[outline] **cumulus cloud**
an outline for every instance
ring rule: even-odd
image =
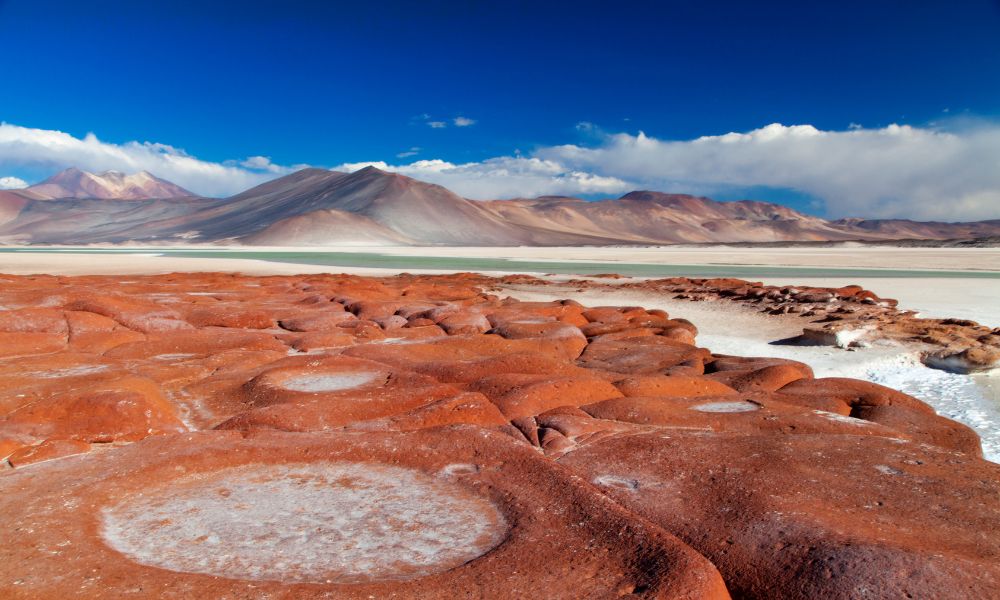
[[[92,132],[81,139],[60,131],[28,128],[0,122],[0,167],[15,168],[19,167],[60,169],[74,167],[93,172],[112,170],[131,172],[143,170],[178,184],[196,193],[208,196],[224,196],[238,192],[298,168],[275,165],[266,157],[256,156],[240,161],[212,162],[199,159],[178,148],[163,144],[137,141],[115,144],[101,141]]]
[[[443,121],[428,121],[427,124],[430,128],[439,129],[447,127],[447,123]]]
[[[269,157],[261,156],[253,156],[236,163],[240,166],[255,171],[278,174],[287,174],[290,168],[274,164]]]
[[[474,125],[477,121],[473,119],[467,118],[462,116],[458,116],[453,119],[454,126],[459,127],[465,127]]]
[[[370,165],[447,186],[463,196],[479,199],[558,194],[573,195],[614,195],[637,188],[707,195],[759,187],[795,190],[818,199],[815,205],[831,217],[910,218],[928,220],[974,220],[1000,217],[1000,127],[981,123],[954,131],[898,125],[872,129],[854,126],[842,131],[823,131],[812,126],[772,124],[749,132],[736,132],[681,141],[660,140],[643,134],[605,134],[587,122],[577,127],[600,136],[596,146],[565,145],[539,148],[530,156],[500,157],[460,164],[437,160],[423,160],[394,166],[383,162],[341,165],[340,169],[352,170]]]
[[[584,171],[569,169],[555,161],[532,157],[498,157],[482,161],[457,164],[441,160],[421,160],[405,165],[391,165],[381,161],[342,164],[333,170],[353,171],[370,166],[444,186],[464,197],[475,199],[488,199],[550,195],[602,194],[618,194],[633,188],[630,184],[615,177],[595,175]]]
[[[4,177],[0,177],[0,189],[20,189],[28,186],[27,182],[19,178],[11,176]]]
[[[569,145],[539,148],[534,157],[562,165],[565,169],[631,181],[645,188],[706,193],[737,187],[764,186],[791,189],[822,199],[829,216],[893,217],[948,220],[1000,218],[1000,127],[983,123],[955,131],[897,125],[871,129],[853,127],[843,131],[823,131],[809,125],[772,124],[752,131],[676,141],[654,139],[642,133],[609,135],[596,147]]]
[[[340,165],[337,170],[354,170],[369,165],[445,186],[466,197],[480,199],[558,195],[615,196],[637,188],[710,195],[760,187],[797,190],[816,199],[828,216],[892,217],[956,221],[1000,218],[1000,125],[981,122],[951,123],[951,129],[894,125],[876,129],[853,125],[843,130],[821,130],[809,125],[772,124],[755,130],[684,140],[663,140],[642,134],[609,134],[589,122],[577,125],[590,144],[541,147],[527,155],[502,156],[474,162],[456,163],[436,159],[400,164],[369,162]],[[18,168],[63,168],[74,166],[91,171],[147,171],[209,197],[229,195],[302,167],[276,165],[265,155],[219,163],[202,160],[171,146],[150,142],[107,143],[90,134],[80,139],[65,133],[0,123],[0,168],[16,173]],[[4,176],[0,187],[23,187],[24,181]],[[401,159],[415,157],[422,149],[413,147],[396,155]],[[419,122],[449,124],[421,114]]]

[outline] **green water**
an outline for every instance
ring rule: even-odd
[[[826,277],[849,278],[881,277],[898,278],[1000,278],[1000,271],[948,271],[857,268],[791,267],[745,265],[666,265],[642,263],[607,262],[556,262],[487,258],[416,256],[407,256],[362,252],[258,251],[149,249],[134,248],[0,248],[0,253],[63,253],[122,254],[153,254],[181,258],[189,257],[258,260],[296,264],[327,265],[334,267],[366,267],[405,270],[425,269],[451,271],[481,271],[526,272],[586,275],[610,273],[642,277],[670,277],[674,276],[760,278],[787,277]]]

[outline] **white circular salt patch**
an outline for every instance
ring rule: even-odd
[[[733,413],[748,412],[758,410],[760,406],[751,402],[741,401],[726,401],[722,402],[712,402],[700,404],[690,407],[693,410],[709,413]]]
[[[240,579],[325,583],[350,583],[410,579],[454,568],[486,553],[503,539],[506,529],[504,518],[491,502],[455,484],[411,469],[371,463],[314,463],[275,465],[254,464],[184,477],[147,490],[101,511],[104,543],[140,564],[171,570]]]
[[[330,392],[351,389],[370,383],[381,375],[373,372],[344,372],[342,373],[323,373],[299,375],[284,380],[281,384],[286,390],[305,392]]]

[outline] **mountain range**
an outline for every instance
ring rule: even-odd
[[[144,171],[130,176],[112,170],[97,175],[70,168],[36,185],[20,190],[0,190],[0,244],[35,244],[145,243],[150,244],[207,243],[303,246],[326,245],[468,245],[501,246],[526,245],[583,245],[833,241],[940,240],[1000,236],[1000,220],[954,223],[853,219],[827,220],[772,203],[745,200],[721,202],[704,197],[637,190],[616,199],[589,201],[568,197],[474,201],[462,197],[441,186],[369,167],[350,173],[307,168],[250,189],[229,198],[202,198]]]

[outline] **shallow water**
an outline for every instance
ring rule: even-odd
[[[546,273],[589,275],[611,273],[640,277],[736,277],[755,280],[776,277],[861,277],[906,278],[910,277],[1000,279],[1000,271],[965,271],[773,266],[709,265],[671,265],[646,263],[563,261],[530,261],[499,258],[467,257],[404,256],[366,252],[216,250],[188,250],[129,248],[0,248],[0,253],[72,253],[160,255],[181,258],[211,258],[257,260],[298,264],[397,269],[418,269],[452,271],[490,271]]]

